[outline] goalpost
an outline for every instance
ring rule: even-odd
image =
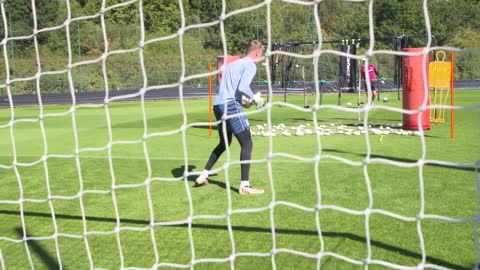
[[[267,138],[267,155],[261,159],[250,161],[255,164],[264,164],[268,169],[265,174],[271,196],[267,205],[261,208],[234,208],[232,205],[236,195],[229,187],[235,182],[228,178],[229,167],[238,164],[227,149],[225,163],[215,173],[227,171],[224,184],[228,208],[223,214],[195,215],[192,195],[195,191],[187,178],[200,174],[189,170],[189,146],[187,142],[187,131],[196,126],[210,127],[210,121],[189,123],[188,109],[185,105],[185,86],[189,81],[201,78],[205,79],[222,71],[214,68],[205,73],[186,75],[185,44],[184,38],[186,30],[216,26],[220,28],[224,56],[229,55],[224,27],[225,21],[236,15],[266,8],[267,32],[265,59],[267,66],[273,65],[277,57],[303,58],[313,61],[315,102],[308,104],[305,98],[303,106],[296,106],[286,102],[272,102],[271,96],[266,106],[247,114],[266,113],[267,117],[266,129],[272,130],[272,113],[274,105],[282,105],[294,110],[312,114],[314,119],[312,129],[320,129],[316,112],[324,108],[364,115],[361,126],[368,131],[371,106],[352,108],[321,104],[321,80],[318,76],[319,60],[322,55],[349,56],[365,63],[376,54],[410,55],[409,53],[375,49],[375,35],[372,21],[374,0],[369,0],[369,47],[365,55],[352,55],[332,50],[325,50],[322,46],[323,35],[318,12],[314,13],[317,46],[309,55],[295,51],[275,50],[272,42],[271,11],[272,0],[265,0],[255,5],[227,12],[226,1],[222,1],[223,9],[218,20],[187,25],[182,0],[178,1],[181,18],[181,25],[177,32],[170,35],[148,38],[146,34],[142,0],[127,0],[109,6],[106,0],[101,0],[101,8],[96,14],[76,17],[71,12],[70,0],[66,0],[67,18],[63,24],[41,29],[37,25],[37,0],[31,0],[33,27],[29,35],[17,36],[9,32],[6,1],[0,1],[1,15],[5,35],[1,43],[6,78],[0,82],[0,89],[6,91],[8,121],[0,124],[0,131],[7,133],[12,149],[10,163],[0,163],[0,174],[7,171],[13,174],[20,193],[17,199],[0,198],[0,206],[17,206],[20,223],[18,229],[19,237],[15,238],[0,230],[0,270],[9,269],[7,262],[12,262],[19,253],[25,253],[29,264],[24,267],[33,269],[40,268],[34,262],[31,246],[47,240],[53,241],[55,253],[45,256],[58,263],[58,268],[63,268],[64,251],[61,242],[65,239],[78,240],[80,244],[76,247],[86,254],[89,268],[95,269],[93,246],[89,241],[90,237],[107,235],[116,238],[116,245],[110,252],[118,255],[121,269],[136,268],[125,263],[123,250],[128,243],[122,243],[121,234],[127,232],[148,232],[151,238],[143,244],[152,248],[154,262],[148,269],[157,269],[163,267],[193,269],[202,263],[227,263],[233,270],[238,259],[270,258],[272,269],[282,268],[275,259],[278,254],[286,253],[314,261],[318,270],[331,258],[356,267],[383,267],[395,269],[449,269],[444,266],[427,261],[428,249],[425,244],[424,222],[433,220],[448,223],[473,224],[472,237],[474,241],[475,256],[472,267],[479,269],[480,256],[479,251],[478,226],[480,215],[459,218],[425,212],[424,168],[426,164],[463,168],[475,171],[479,184],[478,164],[463,164],[441,160],[428,160],[426,136],[420,126],[418,134],[421,145],[421,157],[414,162],[372,156],[372,145],[368,132],[364,133],[366,154],[361,162],[346,159],[338,155],[324,152],[320,143],[323,139],[319,133],[313,133],[320,148],[312,158],[276,152],[273,135]],[[375,207],[372,185],[366,168],[374,163],[399,168],[418,168],[418,212],[411,216]],[[370,224],[374,214],[415,225],[415,233],[420,245],[421,255],[414,266],[393,263],[387,260],[378,260],[372,253],[373,244]],[[368,207],[360,211],[322,202],[322,173],[318,167],[331,161],[363,169],[368,201]],[[285,157],[300,163],[315,164],[314,177],[318,203],[313,207],[277,199],[271,161],[276,157]],[[321,213],[332,210],[347,216],[362,217],[365,228],[364,232],[366,255],[360,260],[326,249]],[[316,231],[320,248],[312,253],[277,246],[278,235],[274,211],[279,205],[314,215]],[[145,64],[144,47],[150,43],[178,39],[181,69],[177,83],[152,86],[148,84],[147,68]],[[153,132],[147,123],[145,96],[152,90],[169,88],[179,87],[178,110],[183,120],[178,129],[164,132]],[[249,252],[236,252],[239,243],[235,241],[234,232],[239,228],[232,225],[234,215],[267,212],[272,244],[267,251]],[[124,49],[109,49],[105,12],[128,7],[138,4],[141,30],[138,46]],[[214,220],[225,219],[231,254],[223,258],[195,258],[195,252],[201,245],[193,241],[193,222],[202,219]],[[148,140],[164,136],[178,136],[184,156],[182,174],[177,177],[153,177]],[[151,187],[156,182],[170,182],[184,185],[190,214],[185,220],[166,222],[156,220],[154,214],[158,206],[153,203],[156,194],[152,194]],[[136,93],[114,96],[110,93],[107,59],[113,56],[120,56],[137,52],[141,71],[141,86]],[[92,60],[74,61],[70,31],[71,25],[93,18],[101,22],[104,49],[100,56]],[[111,148],[116,145],[139,145],[143,152],[147,176],[143,183],[119,185],[116,181],[118,171],[113,165],[114,155]],[[114,140],[110,106],[116,101],[127,101],[133,98],[139,98],[143,134],[135,139],[127,140]],[[78,138],[79,126],[76,119],[76,115],[81,108],[99,108],[105,110],[107,124],[103,129],[108,135],[108,144],[97,148],[82,148]],[[89,65],[100,65],[103,73],[104,99],[103,104],[77,104],[73,68]],[[164,261],[160,255],[155,228],[174,226],[186,229],[190,241],[185,248],[192,254],[189,263],[174,263]],[[68,63],[62,70],[42,71],[38,34],[64,30],[68,46]],[[43,77],[62,73],[68,77],[68,89],[72,102],[69,110],[62,113],[45,113],[43,91],[41,81]],[[144,188],[150,220],[139,222],[142,227],[130,227],[122,223],[120,216],[121,208],[116,199],[120,190],[128,192],[137,188]],[[109,189],[85,190],[83,174],[92,169],[81,165],[80,154],[105,151],[111,180]],[[52,160],[57,158],[72,160],[78,172],[79,191],[71,196],[56,195],[50,190]],[[102,231],[88,228],[84,202],[85,195],[93,196],[110,195],[113,201],[113,229]],[[42,154],[32,163],[19,163],[17,153],[22,141],[15,138],[15,129],[23,123],[38,123],[41,131]],[[12,77],[9,59],[9,44],[14,41],[32,41],[34,50],[33,64],[37,66],[35,74],[29,77]],[[74,132],[73,153],[54,154],[50,151],[55,145],[49,140],[44,121],[69,116]],[[35,86],[35,94],[38,100],[38,115],[34,117],[24,117],[14,103],[12,84],[31,81]],[[82,232],[64,233],[59,228],[58,214],[54,204],[59,201],[78,200],[80,205],[80,220],[83,226]],[[53,234],[29,236],[26,205],[44,203],[48,205],[47,217],[51,220],[54,230]],[[21,176],[20,169],[41,165],[47,191],[42,198],[31,198],[24,195],[24,180]],[[419,55],[426,55],[440,48],[433,47],[428,10],[424,4],[424,12],[428,37],[427,46]],[[283,2],[312,8],[316,12],[321,1],[284,0]],[[386,106],[376,106],[385,110],[410,114],[421,112],[428,108],[426,99],[422,107],[412,111]],[[480,108],[437,104],[435,109],[472,110]],[[268,93],[272,93],[272,74],[267,67]],[[301,82],[305,92],[305,71],[302,65]],[[11,248],[2,250],[2,245],[18,247],[14,253]],[[459,50],[450,48],[442,48],[446,50]],[[254,262],[250,268],[256,269]],[[74,265],[64,267],[74,269]]]

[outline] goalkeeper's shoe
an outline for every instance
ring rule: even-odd
[[[210,184],[208,182],[208,178],[203,175],[201,175],[196,178],[196,183],[199,185],[206,185]]]
[[[239,192],[242,195],[261,194],[265,192],[264,191],[263,189],[257,189],[251,186],[243,186],[245,187],[240,187]]]

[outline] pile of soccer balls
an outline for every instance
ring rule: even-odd
[[[401,123],[397,125],[377,126],[368,125],[367,127],[360,125],[346,126],[348,125],[337,125],[333,123],[329,125],[320,125],[316,128],[309,123],[296,126],[287,126],[282,123],[277,125],[272,125],[271,129],[269,129],[267,124],[257,125],[251,128],[252,135],[257,136],[273,137],[278,135],[289,136],[306,136],[310,135],[329,136],[335,135],[356,136],[367,133],[377,135],[391,135],[412,136],[410,135],[421,136],[420,132],[416,131],[406,131],[400,128],[402,125]]]

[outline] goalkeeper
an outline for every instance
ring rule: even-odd
[[[213,108],[217,121],[228,115],[236,114],[240,115],[225,120],[218,124],[219,143],[212,152],[205,166],[204,170],[196,180],[196,184],[203,185],[208,184],[209,171],[214,165],[218,159],[230,144],[231,144],[233,134],[241,145],[240,161],[247,161],[251,160],[252,145],[253,145],[248,120],[243,113],[242,102],[242,98],[246,97],[248,105],[255,101],[257,106],[262,106],[264,101],[260,93],[254,94],[249,87],[256,73],[256,64],[261,58],[265,47],[257,40],[251,41],[247,52],[247,56],[228,65],[225,70],[220,85],[217,90]],[[264,190],[255,188],[250,185],[249,179],[250,163],[241,163],[241,179],[239,193],[243,195],[256,194],[264,193]],[[223,123],[226,123],[226,134],[223,134]]]

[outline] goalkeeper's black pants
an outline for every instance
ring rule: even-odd
[[[251,156],[253,144],[250,129],[241,132],[235,135],[241,147],[240,160],[243,161],[247,161],[251,160]],[[226,149],[226,145],[224,136],[221,123],[218,127],[219,135],[220,139],[219,143],[214,150],[213,150],[205,167],[205,170],[209,170],[213,167],[216,162]],[[241,180],[249,180],[250,162],[246,163],[241,163]],[[232,131],[227,128],[226,135],[228,142],[228,147],[231,144],[233,135]]]

